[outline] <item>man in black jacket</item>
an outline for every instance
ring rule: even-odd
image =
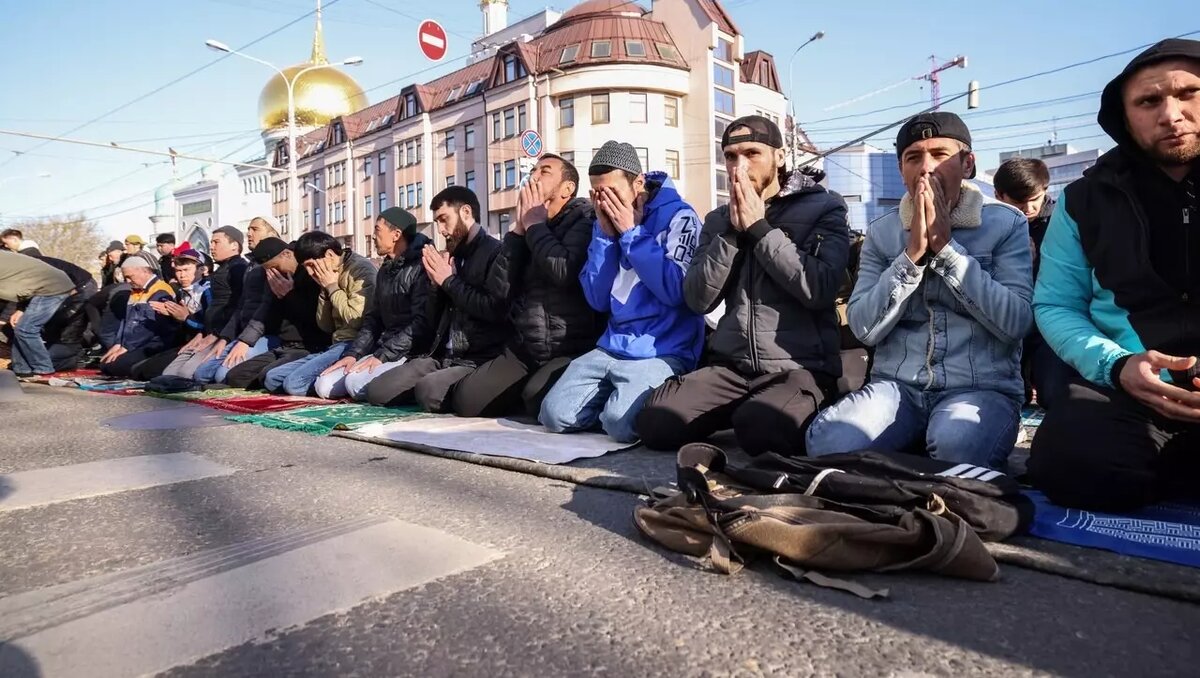
[[[250,257],[260,263],[266,285],[257,315],[260,320],[255,320],[242,333],[261,333],[260,343],[266,342],[266,350],[253,352],[246,358],[228,369],[223,382],[234,388],[263,388],[266,373],[275,368],[328,349],[332,342],[330,333],[319,326],[317,309],[321,288],[308,274],[295,255],[294,247],[275,237],[261,239]]]
[[[176,243],[175,235],[171,233],[164,233],[156,236],[156,250],[159,256],[159,265],[162,280],[171,283],[175,281],[175,273],[173,265],[173,253]]]
[[[834,300],[845,277],[850,249],[846,203],[801,172],[786,172],[782,133],[773,122],[760,116],[747,116],[730,124],[722,140],[725,162],[732,184],[729,204],[711,212],[706,218],[699,245],[684,279],[684,297],[695,313],[708,314],[724,301],[725,312],[708,342],[709,365],[684,376],[672,378],[654,392],[636,422],[641,439],[651,449],[673,450],[732,426],[742,447],[752,456],[769,452],[787,455],[803,454],[806,428],[820,407],[836,398],[836,382],[841,373],[840,338]]]
[[[478,224],[479,202],[473,192],[463,186],[452,186],[437,194],[430,203],[439,232],[446,239],[446,253],[427,245],[422,251],[422,265],[436,293],[431,294],[425,317],[434,328],[430,355],[412,360],[375,378],[367,385],[367,399],[375,405],[401,405],[416,402],[428,411],[441,412],[449,405],[448,396],[454,385],[481,364],[496,358],[501,352],[512,330],[507,320],[507,304],[504,299],[490,293],[486,287],[502,245]]]
[[[604,326],[585,299],[579,280],[592,236],[593,210],[588,200],[577,197],[579,177],[576,167],[559,156],[547,153],[533,169],[529,181],[521,188],[516,222],[506,237],[486,288],[510,303],[510,316],[516,331],[499,357],[480,366],[455,386],[451,406],[456,415],[468,417],[492,417],[525,413],[536,418],[546,394],[573,359],[593,349]]]
[[[192,378],[203,364],[220,356],[227,345],[220,335],[229,322],[237,315],[243,299],[243,285],[248,264],[243,255],[244,237],[241,232],[229,225],[215,230],[210,239],[210,250],[215,266],[209,278],[210,301],[205,313],[203,333],[199,334],[181,348],[175,360],[163,371],[163,375]]]
[[[1041,249],[1040,267],[1033,302],[1037,323],[1046,342],[1081,375],[1048,412],[1033,441],[1028,469],[1033,484],[1057,504],[1095,510],[1125,511],[1170,498],[1200,500],[1200,382],[1197,365],[1200,348],[1200,234],[1194,233],[1200,214],[1200,41],[1167,39],[1139,54],[1103,90],[1097,122],[1118,144],[1061,194]]]
[[[426,236],[418,233],[416,219],[408,212],[398,207],[391,207],[381,212],[375,224],[373,239],[376,252],[385,259],[376,276],[373,295],[369,299],[358,335],[345,357],[324,371],[315,386],[316,393],[323,398],[351,397],[356,400],[365,400],[367,385],[381,374],[404,364],[409,356],[427,352],[432,330],[424,316],[431,288],[422,263],[422,251],[430,242]]]

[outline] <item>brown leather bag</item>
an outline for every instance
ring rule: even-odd
[[[932,493],[925,508],[840,503],[807,494],[761,494],[740,486],[731,477],[704,466],[705,456],[695,454],[696,448],[690,445],[679,452],[680,491],[662,491],[647,504],[634,510],[634,523],[642,534],[669,550],[708,559],[716,571],[734,574],[753,556],[767,554],[792,575],[823,585],[833,585],[867,597],[858,585],[809,574],[808,569],[836,572],[919,570],[979,581],[993,581],[999,577],[999,568],[973,527],[949,510],[939,496]]]

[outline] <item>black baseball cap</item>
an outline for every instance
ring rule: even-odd
[[[287,250],[293,249],[291,245],[279,238],[273,237],[268,237],[260,241],[250,254],[251,259],[260,264],[263,264]]]
[[[772,121],[763,116],[757,115],[740,117],[728,125],[723,133],[721,142],[722,148],[739,143],[748,142],[759,142],[778,149],[784,148],[784,139],[779,127]],[[735,135],[731,134],[734,130],[739,132]]]
[[[973,146],[969,129],[959,116],[950,112],[939,111],[935,112],[922,113],[910,119],[901,126],[896,139],[896,153],[902,156],[905,150],[914,143],[922,140],[934,138],[947,138],[959,141],[969,147]],[[973,168],[969,178],[975,178],[976,172]]]

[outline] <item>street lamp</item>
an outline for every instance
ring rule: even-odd
[[[39,178],[41,179],[50,178],[51,174],[47,172],[40,172],[40,173],[29,175],[19,175],[1,178],[0,179],[0,186],[10,181]]]
[[[797,125],[795,107],[794,73],[793,69],[796,56],[804,47],[813,42],[821,39],[825,37],[824,31],[817,31],[806,41],[796,48],[789,61],[788,78],[788,84],[790,95],[790,102],[792,125],[790,145],[791,159],[793,166],[795,162],[795,149],[797,136],[795,130]]]
[[[219,41],[211,39],[205,42],[206,46],[213,50],[239,56],[264,65],[277,72],[286,84],[288,96],[288,227],[299,222],[298,178],[297,173],[295,104],[294,97],[294,85],[305,74],[311,71],[339,66],[355,66],[363,63],[363,57],[351,57],[336,63],[313,64],[299,71],[290,79],[281,69],[269,62],[240,52]]]

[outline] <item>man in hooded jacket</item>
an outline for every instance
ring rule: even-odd
[[[835,301],[846,274],[849,251],[849,228],[845,202],[801,172],[786,173],[783,135],[775,123],[761,116],[746,116],[728,125],[722,142],[727,170],[732,182],[730,203],[708,214],[698,247],[684,280],[684,295],[692,312],[708,314],[724,301],[724,313],[708,343],[709,365],[684,376],[670,379],[654,392],[636,423],[642,441],[651,449],[674,450],[732,426],[743,449],[753,455],[773,452],[784,455],[803,454],[805,429],[820,407],[837,396],[836,381],[841,374],[840,341]]]
[[[453,411],[463,417],[488,417],[524,414],[537,418],[544,397],[573,359],[592,349],[604,325],[584,297],[579,276],[586,261],[592,233],[593,211],[588,200],[577,197],[580,177],[575,166],[558,155],[545,154],[533,169],[529,180],[520,191],[517,221],[506,236],[486,287],[509,302],[514,333],[501,356],[482,365],[458,383],[452,394]]]
[[[1104,88],[1097,122],[1118,144],[1061,194],[1043,243],[1034,306],[1037,324],[1048,345],[1081,375],[1047,414],[1034,439],[1028,468],[1033,484],[1057,504],[1097,510],[1130,510],[1167,498],[1200,499],[1200,400],[1197,358],[1200,354],[1200,235],[1191,232],[1200,221],[1200,41],[1167,39],[1139,54]]]

